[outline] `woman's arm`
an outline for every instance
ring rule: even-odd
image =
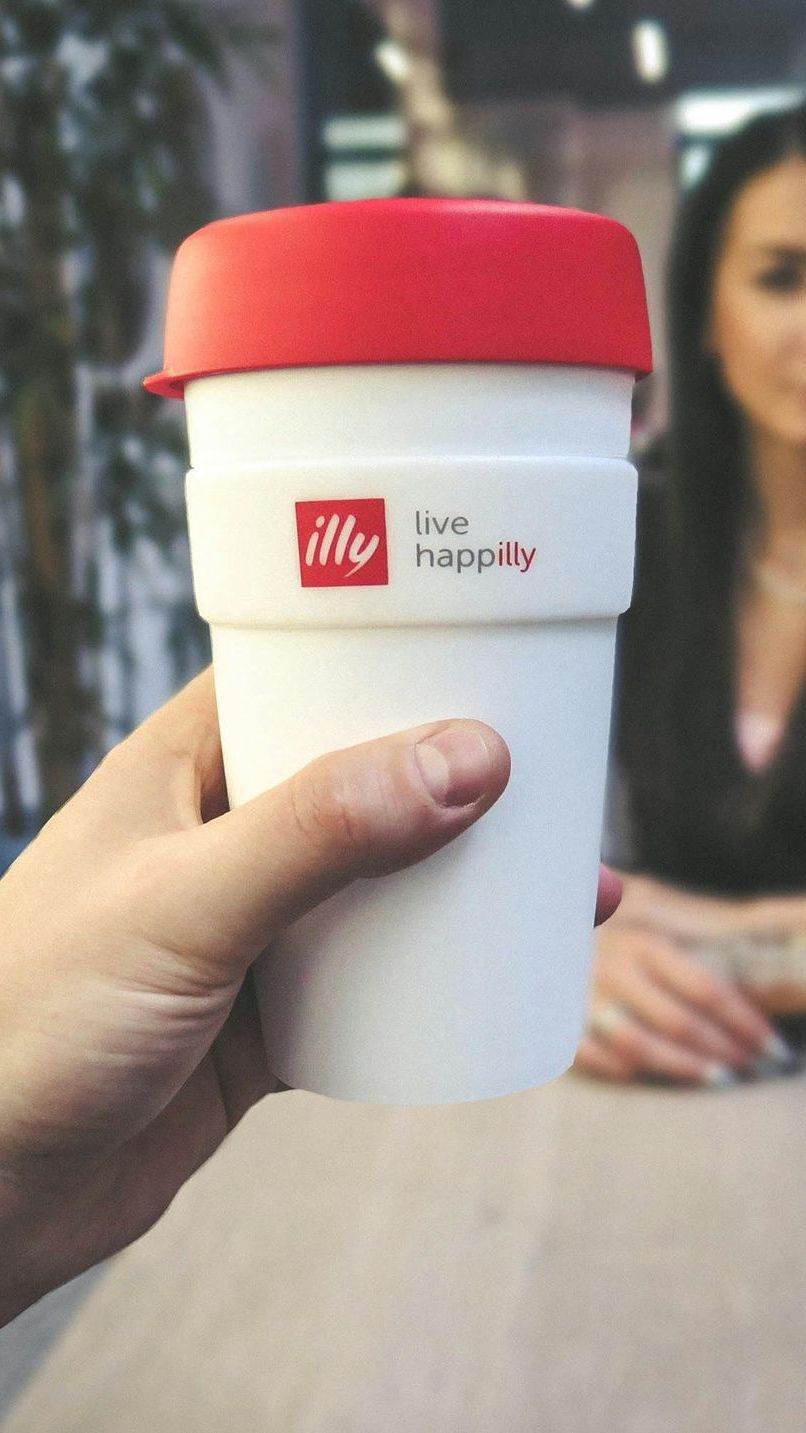
[[[627,926],[660,927],[678,940],[699,940],[736,934],[774,938],[802,932],[806,936],[806,878],[803,893],[742,898],[716,896],[675,886],[653,877],[620,872],[624,887],[621,905],[613,919]]]

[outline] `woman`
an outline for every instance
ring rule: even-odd
[[[806,106],[756,119],[718,150],[706,175],[682,206],[671,259],[669,296],[671,355],[670,422],[659,465],[648,461],[641,479],[635,596],[620,633],[611,787],[611,842],[605,856],[626,878],[622,907],[598,939],[589,1030],[579,1052],[578,1067],[617,1080],[653,1075],[694,1083],[726,1083],[758,1067],[759,1050],[783,1067],[791,1055],[766,1018],[806,1010]]]

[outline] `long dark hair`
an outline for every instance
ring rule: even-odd
[[[678,884],[728,893],[757,893],[765,890],[806,889],[806,689],[801,695],[778,755],[766,771],[753,775],[741,760],[733,735],[736,682],[735,626],[736,602],[750,536],[761,518],[749,474],[740,411],[723,385],[717,363],[704,346],[716,264],[732,207],[741,190],[752,179],[792,155],[806,157],[806,103],[799,107],[757,117],[718,148],[703,179],[685,198],[679,211],[669,264],[667,297],[670,353],[670,419],[657,471],[649,460],[641,477],[635,597],[620,629],[614,755],[625,779],[636,867]]]

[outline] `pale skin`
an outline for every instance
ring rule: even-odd
[[[728,217],[715,272],[710,319],[704,341],[719,363],[724,382],[741,411],[751,475],[760,498],[763,521],[756,558],[789,583],[806,590],[806,159],[797,155],[775,165],[744,185]],[[685,937],[740,931],[766,934],[806,932],[806,872],[803,895],[738,900],[697,895],[653,879],[624,876],[624,897],[615,918],[598,934],[591,1004],[616,1005],[624,1014],[611,1031],[589,1030],[578,1052],[577,1067],[602,1077],[624,1082],[649,1073],[701,1084],[715,1063],[734,1071],[751,1068],[773,1030],[766,1016],[775,1013],[775,1000],[748,994],[703,969],[683,947]],[[806,678],[806,610],[748,582],[736,612],[737,709],[786,722]]]
[[[0,1326],[53,1288],[137,1239],[159,1219],[183,1184],[211,1155],[255,1102],[280,1088],[262,1044],[249,968],[283,927],[358,877],[378,877],[425,859],[486,814],[508,784],[511,758],[504,739],[483,723],[466,720],[441,721],[320,757],[284,783],[230,812],[228,808],[211,668],[207,669],[114,749],[72,799],[51,819],[0,882]],[[597,920],[612,914],[621,892],[617,877],[601,872]]]

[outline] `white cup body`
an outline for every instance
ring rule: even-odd
[[[248,801],[325,752],[420,724],[459,716],[486,721],[503,735],[513,756],[510,785],[489,813],[442,851],[401,873],[356,882],[292,925],[255,964],[256,984],[270,1067],[286,1084],[340,1098],[402,1104],[448,1103],[506,1095],[551,1080],[570,1067],[584,1029],[600,847],[617,617],[630,604],[637,481],[628,453],[632,375],[619,370],[542,365],[442,364],[316,368],[230,374],[190,381],[186,395],[192,467],[186,485],[194,585],[199,611],[210,624],[225,772],[231,806]],[[303,544],[297,541],[295,504],[384,499],[388,548],[388,585],[303,587]]]

